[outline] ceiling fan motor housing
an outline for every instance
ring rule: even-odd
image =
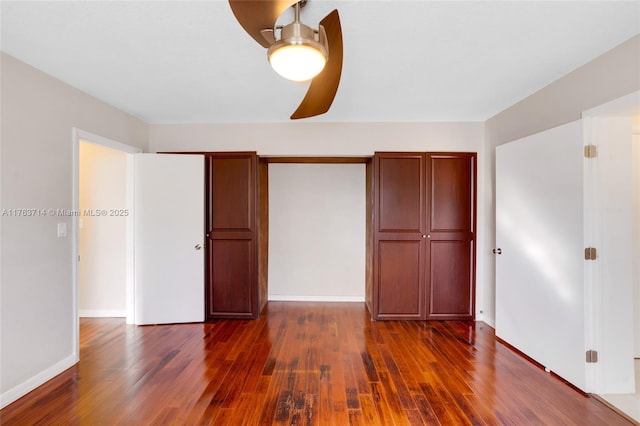
[[[268,50],[268,57],[276,50],[283,46],[299,45],[312,47],[318,50],[328,59],[328,46],[324,29],[321,25],[317,33],[310,27],[300,22],[293,22],[281,28],[281,34],[280,39],[270,46]]]

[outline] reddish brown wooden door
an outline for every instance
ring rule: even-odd
[[[257,157],[255,153],[207,153],[207,235],[208,239],[207,254],[207,283],[206,288],[207,318],[256,318],[258,313],[256,218]]]
[[[428,153],[427,158],[427,216],[427,319],[473,319],[475,315],[475,255],[476,155],[468,153]]]
[[[373,319],[425,319],[425,260],[425,250],[425,155],[420,153],[376,153],[374,160],[374,208],[373,293]]]

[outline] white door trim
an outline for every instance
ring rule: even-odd
[[[602,319],[603,315],[602,292],[600,276],[600,261],[584,261],[585,311],[585,350],[597,350],[601,356],[601,337],[603,333]],[[601,227],[600,211],[598,207],[600,202],[597,183],[598,169],[598,163],[597,158],[584,158],[584,247],[602,247],[598,238]],[[602,363],[586,363],[586,391],[590,393],[598,393],[603,381]],[[583,120],[584,132],[584,146],[597,144],[594,140],[596,136],[593,120],[586,116]]]
[[[126,198],[126,207],[130,213],[127,217],[126,230],[126,273],[127,277],[126,288],[126,323],[133,323],[134,313],[134,281],[133,277],[134,271],[133,259],[134,255],[133,189],[134,185],[133,155],[127,155]],[[79,212],[79,146],[81,140],[129,154],[133,154],[143,152],[140,148],[124,144],[77,128],[72,128],[72,208],[73,212]],[[77,361],[79,358],[79,317],[78,294],[78,266],[79,244],[79,216],[72,215],[72,252],[73,306],[72,319],[74,326],[74,336],[73,351]]]
[[[585,111],[582,114],[584,125],[585,145],[596,145],[598,153],[595,159],[585,159],[585,247],[597,247],[599,251],[606,245],[603,236],[605,197],[607,182],[602,181],[602,159],[607,157],[608,146],[597,146],[603,142],[603,132],[600,128],[607,119],[628,118],[640,114],[640,90]],[[588,348],[599,351],[598,362],[587,364],[587,392],[598,394],[606,393],[610,386],[617,387],[610,377],[611,364],[616,365],[631,361],[620,358],[619,354],[611,354],[611,342],[607,343],[607,332],[611,327],[610,322],[619,320],[630,307],[618,305],[616,318],[611,318],[611,308],[608,315],[604,300],[611,300],[611,278],[603,280],[604,266],[599,253],[597,261],[585,262],[585,308],[586,332],[585,336]],[[609,253],[609,259],[630,256],[625,248],[614,245],[607,248],[618,253]],[[616,287],[620,280],[615,279]],[[629,125],[629,131],[634,130]],[[627,336],[621,336],[623,341]]]

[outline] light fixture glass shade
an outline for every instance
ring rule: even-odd
[[[311,79],[322,71],[326,63],[327,59],[323,52],[312,46],[301,44],[283,44],[269,52],[269,60],[272,67],[278,74],[287,79],[294,81],[306,81]]]
[[[296,13],[296,21],[281,28],[281,38],[271,45],[267,52],[269,61],[274,70],[285,78],[294,81],[306,81],[311,79],[322,71],[327,61],[328,55],[328,49],[324,28],[320,27],[317,33],[309,27],[300,22]]]

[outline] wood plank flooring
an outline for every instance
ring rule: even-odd
[[[211,323],[137,327],[124,324],[122,319],[81,319],[81,362],[0,412],[1,425],[339,425],[616,425],[632,424],[593,398],[585,396],[497,341],[491,328],[480,322],[371,322],[363,303],[322,303],[270,302],[259,320],[220,320]]]

